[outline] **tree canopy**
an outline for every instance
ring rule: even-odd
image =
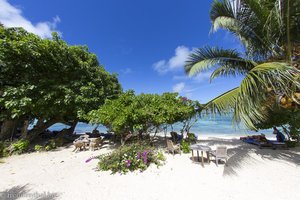
[[[54,32],[52,39],[43,39],[20,28],[8,28],[0,27],[0,121],[36,119],[40,121],[39,125],[44,129],[57,122],[68,123],[75,123],[80,120],[84,120],[83,116],[91,110],[97,108],[104,103],[107,98],[113,99],[117,97],[121,91],[121,87],[115,74],[109,74],[99,62],[95,54],[89,52],[87,46],[70,46]]]
[[[162,95],[154,94],[145,94],[135,95],[133,91],[127,91],[117,99],[113,100],[106,100],[105,104],[98,109],[90,112],[87,118],[91,123],[100,123],[106,126],[118,134],[126,134],[136,132],[141,134],[146,133],[154,128],[158,128],[163,125],[169,124],[171,125],[177,122],[185,120],[199,113],[201,107],[200,103],[196,101],[192,101],[182,97],[178,97],[178,93],[163,93]]]

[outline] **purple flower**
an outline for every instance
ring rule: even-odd
[[[185,102],[188,100],[187,97],[182,97],[182,101]]]
[[[137,155],[137,159],[140,159],[141,157],[140,152],[138,152]]]
[[[131,161],[128,159],[125,163],[128,168],[131,164]]]
[[[147,151],[145,150],[142,154],[144,164],[147,164],[148,160],[147,158],[149,151]]]
[[[100,156],[95,156],[91,157],[84,162],[87,163],[94,159],[96,159]]]

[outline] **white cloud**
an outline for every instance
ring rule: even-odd
[[[130,68],[126,68],[124,69],[123,69],[120,71],[124,74],[128,74],[132,73],[132,69]]]
[[[161,60],[153,64],[155,70],[161,74],[163,74],[169,71],[168,66],[167,68],[166,62],[165,60]]]
[[[35,24],[33,24],[27,19],[23,16],[22,15],[22,10],[13,6],[6,0],[0,0],[0,22],[6,27],[22,27],[29,32],[36,34],[43,38],[51,37],[51,33],[56,30],[56,24],[60,22],[60,18],[57,16],[53,18],[52,22],[47,21],[43,22],[39,22]]]
[[[177,92],[180,93],[183,91],[185,87],[185,83],[183,82],[181,82],[173,86],[173,92]]]
[[[165,74],[167,72],[172,71],[176,71],[180,69],[183,69],[185,62],[191,52],[192,51],[188,48],[184,46],[178,46],[175,50],[175,55],[168,60],[161,60],[153,64],[154,69],[159,73],[161,74]]]
[[[198,83],[202,82],[207,81],[209,80],[212,72],[210,71],[206,71],[208,72],[202,72],[198,74],[195,76],[189,77],[191,76],[185,75],[175,75],[173,76],[173,80],[182,81],[192,80],[193,81]]]

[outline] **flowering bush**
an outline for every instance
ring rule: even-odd
[[[111,170],[113,174],[114,173],[119,172],[124,174],[130,171],[138,170],[143,171],[152,163],[156,164],[158,166],[162,165],[162,162],[166,160],[162,153],[158,151],[147,145],[139,144],[131,144],[123,146],[116,150],[108,154],[99,156],[99,169],[105,171]]]

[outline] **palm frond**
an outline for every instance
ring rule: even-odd
[[[251,70],[243,80],[239,88],[240,90],[238,94],[236,108],[235,106],[234,119],[236,121],[242,121],[247,127],[251,129],[255,129],[254,125],[258,122],[263,121],[267,117],[266,113],[262,112],[262,106],[265,105],[267,100],[270,95],[280,94],[292,97],[295,91],[300,90],[300,84],[297,79],[299,76],[300,71],[286,63],[274,62],[269,62],[258,65]],[[270,94],[270,88],[272,92]]]
[[[260,58],[262,55],[271,54],[277,52],[272,50],[272,42],[266,37],[263,31],[263,27],[265,23],[266,13],[263,7],[257,5],[257,1],[251,0],[239,1],[234,7],[232,1],[228,0],[220,0],[216,1],[212,4],[212,8],[210,12],[210,16],[212,23],[212,32],[216,31],[220,28],[222,28],[229,31],[233,34],[240,40],[247,50],[248,55],[261,59],[265,59],[265,57]]]
[[[204,110],[207,112],[215,114],[217,113],[220,114],[231,113],[235,107],[237,97],[239,90],[239,88],[237,87],[215,98],[204,105]]]
[[[205,71],[215,66],[223,68],[218,70],[213,73],[211,78],[214,78],[220,75],[232,75],[245,74],[250,71],[253,67],[257,65],[254,61],[251,61],[241,57],[239,53],[235,50],[229,50],[220,48],[212,47],[203,47],[205,48],[200,48],[196,50],[191,54],[186,62],[185,69],[186,73],[192,76],[200,72]]]

